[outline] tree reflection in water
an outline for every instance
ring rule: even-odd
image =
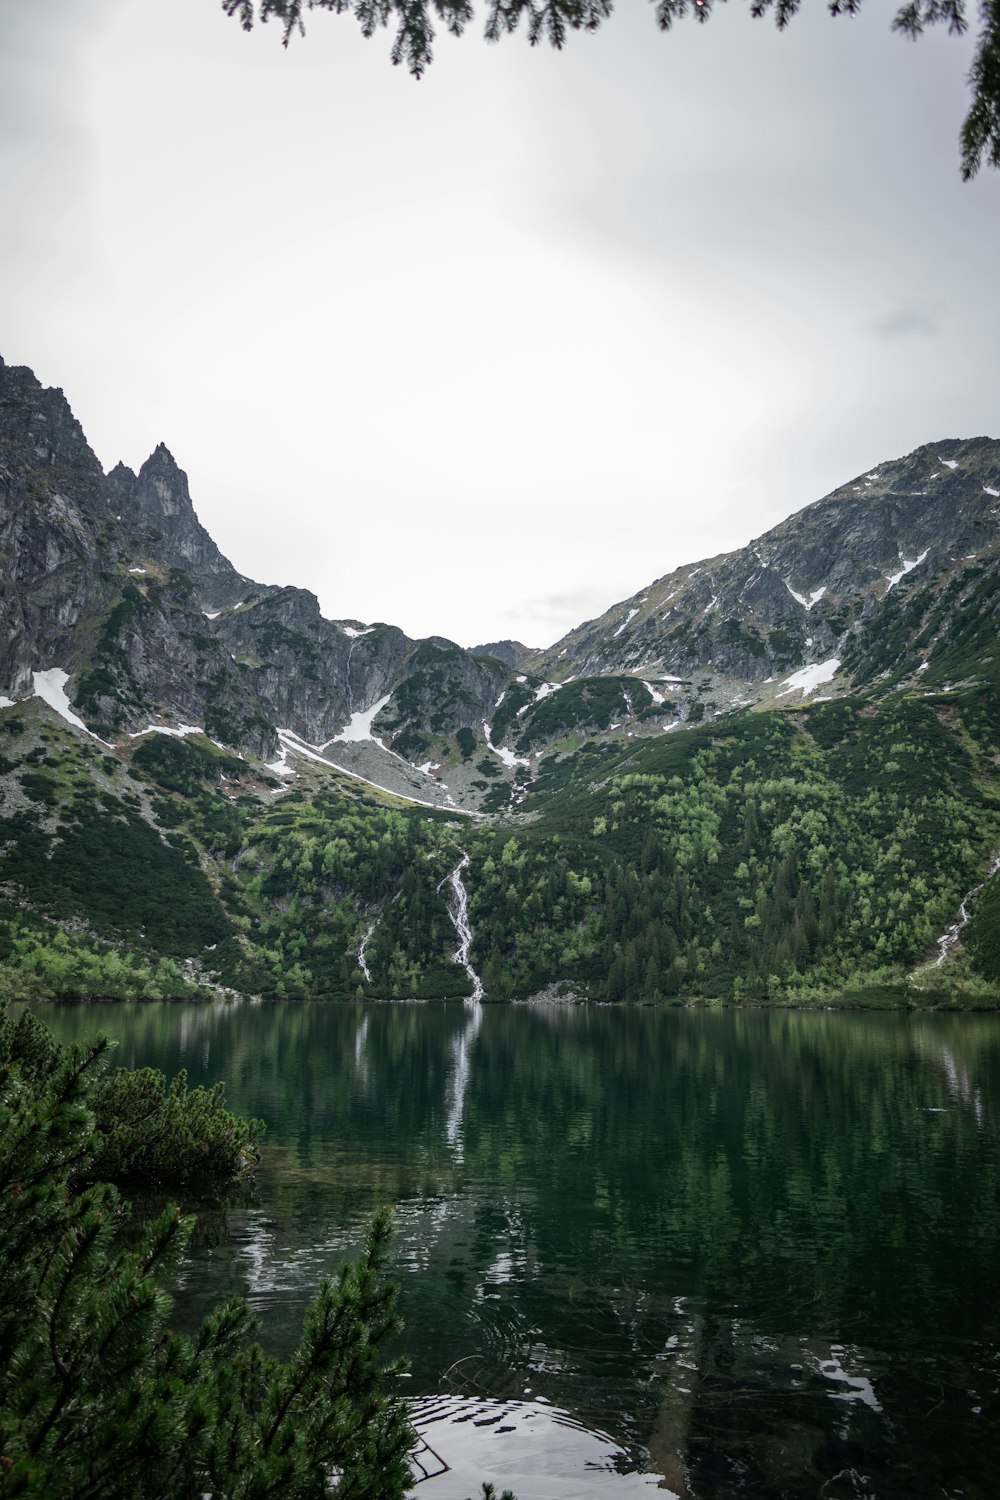
[[[61,1035],[91,1035],[97,1025],[124,1038],[123,1060],[228,1081],[232,1108],[269,1121],[256,1205],[233,1206],[185,1268],[177,1316],[192,1321],[224,1293],[243,1291],[263,1315],[265,1340],[281,1352],[320,1276],[356,1246],[369,1209],[381,1201],[397,1205],[397,1256],[414,1393],[554,1403],[590,1428],[611,1433],[635,1465],[652,1467],[678,1495],[799,1500],[864,1495],[995,1500],[993,1436],[999,1429],[1000,1024],[994,1017],[810,1012],[619,1009],[604,1006],[314,1005],[46,1009]]]

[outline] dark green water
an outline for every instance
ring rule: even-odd
[[[121,1040],[121,1062],[188,1070],[192,1081],[226,1079],[232,1107],[268,1121],[267,1145],[254,1206],[209,1211],[179,1291],[177,1319],[190,1321],[225,1292],[241,1291],[261,1313],[266,1344],[286,1351],[317,1279],[354,1248],[368,1210],[384,1200],[397,1206],[399,1271],[414,1391],[548,1399],[618,1438],[634,1457],[682,1489],[678,1452],[700,1499],[871,1496],[995,1500],[1000,1493],[1000,1021],[989,1016],[412,1005],[46,1007],[42,1013],[64,1038],[86,1038],[99,1026]]]

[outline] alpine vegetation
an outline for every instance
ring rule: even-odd
[[[152,1085],[149,1074],[106,1074],[107,1043],[64,1049],[26,1012],[15,1021],[0,1011],[0,1336],[0,1491],[4,1496],[187,1500],[336,1494],[353,1500],[402,1498],[411,1480],[406,1454],[414,1439],[402,1404],[391,1392],[395,1366],[382,1351],[397,1326],[393,1286],[384,1277],[391,1223],[387,1212],[376,1214],[358,1260],[323,1282],[305,1317],[299,1349],[285,1364],[268,1356],[254,1340],[255,1318],[241,1298],[231,1298],[212,1312],[193,1335],[171,1333],[169,1291],[192,1224],[171,1206],[139,1233],[130,1229],[127,1206],[105,1176],[179,1183],[204,1175],[226,1178],[249,1161],[259,1126],[225,1112],[219,1092]]]

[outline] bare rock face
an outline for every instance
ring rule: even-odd
[[[78,709],[106,735],[134,731],[163,716],[201,725],[215,700],[236,705],[249,749],[273,747],[274,733],[259,706],[251,701],[225,648],[208,633],[199,591],[209,587],[232,593],[243,583],[196,520],[184,476],[165,449],[158,449],[138,478],[121,465],[106,477],[61,392],[43,388],[29,370],[0,363],[0,544],[8,559],[0,602],[0,690],[12,698],[32,692],[32,672],[58,666],[72,673]]]
[[[0,616],[0,691],[16,694],[31,690],[31,670],[54,665],[56,657],[73,647],[67,636],[82,622],[99,613],[114,596],[114,582],[100,566],[105,553],[114,551],[115,522],[109,507],[103,473],[61,391],[42,388],[30,371],[0,362],[0,549],[4,558]]]
[[[212,613],[240,602],[254,585],[231,566],[197,518],[190,496],[187,477],[164,444],[160,444],[136,475],[121,463],[108,476],[107,485],[115,497],[133,554],[164,566],[182,569],[189,576],[199,607]]]
[[[400,630],[385,625],[367,630],[323,619],[316,596],[305,590],[290,587],[272,590],[255,589],[241,608],[222,613],[214,625],[218,635],[277,724],[311,744],[325,743],[347,724],[354,713],[365,710],[392,689],[410,643]]]
[[[196,516],[186,476],[162,443],[136,474],[121,463],[105,476],[60,390],[44,389],[29,370],[0,363],[0,542],[6,561],[0,598],[0,693],[14,698],[32,693],[32,672],[58,666],[71,673],[72,700],[85,722],[107,738],[138,732],[153,722],[197,725],[232,747],[263,755],[275,752],[279,726],[311,744],[324,744],[387,699],[373,732],[421,747],[423,729],[444,737],[479,728],[509,674],[499,662],[479,660],[449,641],[413,642],[394,626],[323,619],[315,596],[301,589],[261,586],[239,573],[220,551]]]
[[[315,596],[305,590],[258,585],[231,566],[197,518],[185,474],[162,443],[136,474],[121,464],[105,475],[61,391],[44,389],[29,370],[0,363],[0,694],[17,700],[34,692],[33,673],[57,666],[70,674],[69,697],[86,724],[110,741],[158,725],[196,725],[230,748],[270,758],[284,729],[306,746],[364,745],[400,774],[435,779],[442,765],[482,790],[491,776],[517,784],[552,746],[564,753],[595,736],[655,733],[784,692],[814,691],[837,673],[859,685],[934,677],[961,665],[943,647],[974,616],[977,632],[1000,612],[1000,441],[979,438],[928,445],[858,477],[737,551],[677,569],[540,653],[509,640],[468,651],[439,636],[415,642],[391,624],[325,619]],[[976,649],[990,661],[990,641]]]
[[[675,570],[594,621],[586,622],[529,663],[531,670],[561,679],[619,672],[664,673],[687,677],[707,669],[751,683],[762,683],[804,664],[840,655],[850,637],[880,610],[887,597],[904,583],[907,589],[947,573],[957,562],[992,548],[1000,541],[1000,442],[988,437],[928,444],[904,458],[882,464],[789,518],[742,549]]]
[[[499,661],[519,672],[526,663],[540,654],[537,650],[526,646],[519,641],[507,639],[502,641],[478,645],[471,648],[473,655],[490,657]]]

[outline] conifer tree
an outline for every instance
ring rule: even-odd
[[[286,47],[294,33],[304,31],[304,13],[316,9],[354,13],[366,38],[392,23],[397,28],[391,54],[393,64],[405,62],[410,72],[420,78],[432,60],[436,20],[455,36],[461,35],[475,14],[470,0],[222,0],[223,9],[248,31],[259,21],[279,20]],[[968,78],[972,102],[961,132],[962,178],[972,178],[982,163],[1000,168],[1000,0],[978,0],[980,27],[972,66]],[[561,49],[571,31],[595,32],[613,11],[613,0],[487,0],[485,36],[491,43],[516,30],[523,19],[531,46],[544,40]],[[905,0],[893,19],[893,30],[915,39],[930,25],[944,24],[952,35],[962,35],[969,27],[967,0]],[[669,31],[677,21],[690,16],[703,24],[712,14],[713,0],[655,0],[654,15],[660,30]],[[749,0],[751,14],[758,19],[771,12],[779,29],[784,29],[799,10],[801,0]],[[827,8],[833,17],[857,14],[863,0],[828,0]]]
[[[159,1216],[136,1248],[121,1248],[124,1204],[113,1186],[90,1181],[100,1141],[91,1104],[109,1044],[62,1049],[29,1014],[14,1022],[0,1010],[0,1370],[0,1495],[41,1500],[266,1500],[318,1500],[335,1489],[339,1500],[401,1500],[410,1481],[405,1455],[413,1439],[402,1403],[387,1390],[394,1367],[383,1360],[383,1345],[397,1326],[393,1288],[385,1276],[390,1220],[387,1210],[375,1216],[359,1259],[325,1282],[306,1316],[299,1349],[287,1364],[268,1357],[252,1339],[256,1320],[238,1297],[216,1309],[192,1337],[169,1332],[170,1299],[164,1288],[183,1250],[191,1225],[172,1207]]]

